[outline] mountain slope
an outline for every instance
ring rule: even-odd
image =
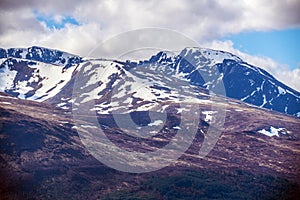
[[[30,60],[35,61],[37,61],[50,64],[63,65],[67,68],[73,65],[73,64],[77,64],[81,62],[83,58],[68,53],[57,50],[49,49],[41,47],[33,46],[34,47],[26,48],[12,48],[5,50],[7,49],[0,49],[0,59],[11,58],[17,58]]]
[[[124,62],[101,59],[86,60],[80,57],[59,51],[47,49],[39,47],[32,47],[27,49],[1,49],[0,54],[1,59],[0,72],[0,90],[21,98],[42,101],[47,101],[66,109],[71,108],[73,85],[76,78],[75,74],[86,71],[82,68],[86,68],[92,78],[103,82],[101,87],[93,86],[97,92],[102,91],[100,95],[94,96],[97,100],[102,98],[104,93],[113,89],[113,84],[122,91],[125,91],[121,82],[125,82],[132,86],[133,91],[125,93],[123,92],[123,99],[133,98],[137,99],[143,97],[162,101],[163,97],[158,97],[159,94],[169,99],[174,99],[174,94],[185,90],[180,89],[180,84],[184,84],[184,87],[190,87],[196,90],[204,92],[203,88],[213,92],[246,102],[261,107],[300,117],[300,93],[290,88],[277,80],[264,70],[254,66],[250,65],[239,58],[227,52],[198,48],[187,48],[183,50],[177,55],[170,55],[165,52],[160,52],[149,59],[149,60],[137,62]],[[99,76],[93,75],[90,68],[94,65],[102,66],[102,69],[94,69]],[[99,104],[100,109],[109,113],[108,105],[104,106],[105,102],[102,99],[102,108]],[[224,92],[214,91],[214,88],[223,88]],[[137,94],[147,94],[147,97],[143,96]],[[106,76],[105,80],[101,80],[103,76]],[[133,81],[129,83],[129,79]],[[129,97],[134,93],[133,97]]]
[[[237,103],[230,103],[226,106],[227,112],[223,133],[219,138],[217,144],[207,156],[203,158],[199,156],[198,151],[207,135],[208,123],[202,120],[199,124],[199,129],[189,149],[176,161],[166,168],[149,173],[141,174],[135,174],[120,172],[105,166],[93,158],[84,146],[76,132],[81,127],[75,127],[71,115],[63,110],[44,103],[18,99],[0,92],[0,135],[1,153],[0,176],[2,181],[0,185],[1,196],[8,199],[15,198],[15,199],[34,198],[41,199],[58,198],[87,199],[111,199],[123,197],[129,199],[135,198],[139,199],[156,196],[159,200],[167,197],[180,199],[178,195],[184,195],[185,199],[194,197],[195,193],[197,198],[207,198],[224,199],[224,195],[229,199],[243,197],[247,199],[255,198],[260,199],[270,198],[275,199],[295,199],[299,194],[299,180],[300,174],[299,161],[299,134],[300,124],[299,119]],[[98,115],[100,126],[115,145],[136,151],[143,151],[156,150],[167,142],[171,140],[176,129],[172,129],[180,118],[180,114],[172,112],[172,108],[168,110],[170,116],[165,123],[164,127],[158,135],[150,138],[137,140],[128,136],[112,123],[113,119],[111,115]],[[268,136],[260,130],[270,130],[270,127],[283,128],[277,136]],[[209,110],[211,104],[198,102],[199,110]],[[172,191],[177,197],[172,196],[168,191]],[[88,126],[90,122],[86,121],[84,125]],[[176,105],[168,104],[170,108]],[[168,185],[173,186],[168,189]],[[77,192],[79,187],[81,192]],[[138,196],[130,196],[134,194]]]
[[[247,64],[237,57],[225,52],[194,48],[184,49],[178,56],[171,56],[165,52],[160,52],[147,61],[134,62],[99,59],[86,60],[63,52],[36,47],[26,49],[1,50],[0,82],[1,90],[6,93],[0,93],[0,176],[0,196],[5,199],[95,199],[266,199],[296,199],[300,195],[299,140],[300,122],[298,118],[250,105],[218,94],[224,82],[225,93],[233,95],[239,94],[238,99],[261,89],[248,97],[257,100],[259,106],[265,107],[269,104],[295,114],[292,108],[297,105],[298,93],[277,81],[265,71]],[[95,147],[103,145],[101,137],[90,137],[93,133],[98,136],[101,129],[112,143],[106,151],[99,152],[115,160],[115,155],[112,150],[125,149],[125,153],[130,156],[132,152],[146,153],[155,152],[182,136],[179,141],[185,142],[195,129],[194,136],[180,157],[166,167],[159,170],[141,174],[127,173],[112,169],[95,159],[93,149],[88,148],[90,143]],[[149,157],[150,163],[142,162],[139,157],[133,157],[130,166],[156,167],[158,161]],[[117,120],[129,117],[135,122],[136,126],[121,127]],[[284,105],[273,104],[281,98],[295,98],[296,105],[291,101]],[[204,157],[200,153],[202,148],[213,143],[209,153]],[[268,84],[273,85],[274,93],[268,97]],[[268,102],[263,105],[259,97],[264,96]],[[220,118],[224,118],[224,125],[217,127]],[[217,130],[221,135],[212,135],[209,130]],[[179,146],[166,153],[171,156]],[[82,136],[82,130],[88,130],[88,134]],[[144,136],[142,131],[144,127],[148,128]],[[97,119],[94,125],[91,120],[93,117]]]
[[[47,49],[39,47],[33,47],[26,49],[21,49],[13,48],[6,50],[0,48],[0,56],[1,60],[0,71],[0,91],[2,91],[24,99],[28,99],[42,101],[47,99],[56,95],[64,85],[68,83],[77,64],[79,64],[82,60],[80,57],[59,51]]]
[[[157,71],[168,71],[167,74],[173,75],[177,75],[190,81],[191,84],[200,86],[211,90],[216,85],[221,81],[226,91],[226,96],[246,102],[257,106],[274,110],[291,115],[300,116],[300,93],[290,88],[277,80],[271,75],[263,69],[253,66],[249,64],[237,57],[231,54],[226,52],[207,49],[191,48],[186,48],[177,56],[170,57],[166,53],[161,52],[154,56],[148,61],[142,63],[142,65],[156,70]],[[206,80],[202,79],[206,76]]]

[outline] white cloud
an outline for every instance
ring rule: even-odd
[[[37,39],[32,45],[39,45],[53,48],[84,56],[90,51],[92,47],[96,46],[97,44],[101,42],[100,37],[92,37],[96,35],[101,35],[102,33],[98,25],[94,23],[89,23],[91,24],[87,24],[80,26],[70,24],[66,24],[66,27],[62,29],[56,29],[52,31],[49,30],[50,33],[48,33],[41,35]]]
[[[269,30],[293,27],[300,25],[300,4],[298,0],[278,1],[272,1],[254,0],[250,1],[210,0],[195,1],[195,0],[184,1],[178,0],[172,0],[162,1],[158,0],[146,1],[126,0],[128,1],[96,0],[87,1],[79,0],[68,0],[64,1],[58,0],[48,1],[30,0],[23,4],[16,0],[2,0],[0,4],[1,6],[1,36],[9,34],[13,30],[22,30],[28,32],[33,31],[31,36],[24,39],[31,40],[37,37],[32,29],[41,30],[43,26],[38,26],[37,21],[34,17],[33,12],[37,10],[47,15],[53,15],[55,19],[59,20],[63,16],[69,15],[73,17],[84,25],[91,24],[98,24],[101,29],[101,34],[92,35],[88,30],[84,31],[92,37],[96,37],[102,40],[110,36],[121,32],[139,28],[150,27],[158,27],[174,29],[183,33],[199,41],[204,41],[216,39],[222,36],[243,31],[252,30]],[[19,38],[15,38],[16,42],[10,45],[22,45]],[[51,31],[44,37],[51,37]],[[6,42],[0,42],[1,45]],[[84,41],[82,46],[85,46]]]

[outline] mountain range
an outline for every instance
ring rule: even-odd
[[[46,100],[59,106],[65,108],[69,107],[71,96],[72,92],[69,91],[74,81],[76,72],[88,67],[88,65],[100,65],[105,67],[96,69],[98,75],[110,77],[105,79],[102,86],[96,89],[103,91],[107,89],[105,85],[111,85],[113,80],[111,80],[112,74],[116,75],[115,79],[124,78],[121,74],[135,77],[138,85],[140,81],[146,77],[161,75],[160,80],[148,80],[151,84],[160,85],[167,84],[167,77],[171,78],[175,81],[186,82],[190,86],[195,86],[200,89],[206,89],[230,98],[237,99],[256,106],[300,117],[300,93],[277,80],[270,74],[264,70],[249,64],[228,52],[199,48],[185,48],[177,55],[169,55],[168,52],[160,52],[153,56],[148,60],[138,61],[121,61],[105,59],[92,59],[84,58],[56,50],[52,50],[39,47],[32,47],[27,49],[16,48],[6,49],[0,49],[1,69],[0,77],[1,79],[0,90],[7,93],[20,98],[41,101]],[[153,95],[155,92],[164,93],[167,91],[155,86],[150,89],[156,92],[147,91]],[[137,70],[143,70],[144,75],[137,75]],[[179,88],[168,88],[171,92]],[[150,90],[147,87],[140,90]],[[214,88],[222,88],[218,90],[214,91]],[[99,94],[99,99],[103,96]]]
[[[165,51],[158,52],[147,60],[136,61],[101,58],[86,58],[60,51],[39,47],[0,49],[0,177],[2,181],[0,185],[1,199],[173,199],[298,199],[300,195],[300,145],[299,93],[279,81],[262,69],[249,64],[231,53],[203,48],[186,48],[177,53]],[[147,153],[155,152],[177,139],[177,134],[183,145],[186,139],[193,136],[191,143],[174,162],[163,168],[145,173],[130,173],[113,169],[97,158],[98,155],[114,158],[113,150],[126,149],[129,156],[133,152]],[[107,151],[94,153],[89,144],[102,146],[102,140],[92,137],[97,127],[101,129],[107,137],[112,142]],[[140,158],[135,157],[129,162],[132,168],[143,163]],[[198,153],[211,143],[213,146],[205,157]],[[144,168],[156,167],[157,159],[150,160]],[[176,146],[166,156],[172,155],[181,146]],[[214,137],[210,130],[217,130],[219,134]],[[134,126],[127,120],[121,121],[128,118],[132,119]],[[96,125],[90,118],[97,118]]]

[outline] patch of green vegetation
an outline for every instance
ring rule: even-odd
[[[299,185],[291,182],[285,179],[268,175],[255,175],[248,172],[239,170],[231,172],[219,172],[202,170],[200,171],[187,172],[171,176],[157,177],[153,177],[146,181],[139,187],[128,190],[121,191],[108,195],[103,199],[110,200],[115,200],[119,199],[126,200],[147,200],[158,199],[169,200],[173,199],[177,200],[181,199],[188,200],[195,200],[199,199],[203,200],[208,199],[255,199],[298,199],[300,195]]]

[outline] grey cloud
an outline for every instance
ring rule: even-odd
[[[33,16],[27,15],[26,14],[26,13],[31,11],[23,9],[22,10],[21,14],[17,15],[11,12],[4,11],[0,13],[0,34],[3,34],[8,33],[14,31],[21,31],[34,30],[38,31],[43,32],[43,26],[42,28],[40,24]]]
[[[34,0],[23,1],[13,0],[1,0],[0,3],[0,10],[17,10],[21,8],[27,7],[31,7],[34,6],[35,2]]]
[[[279,1],[276,3],[274,3],[274,1],[271,2],[275,4],[274,8],[274,14],[278,15],[279,16],[278,18],[284,27],[285,24],[289,24],[293,25],[294,24],[298,26],[299,28],[300,22],[300,1],[298,0],[292,0],[290,1]]]

